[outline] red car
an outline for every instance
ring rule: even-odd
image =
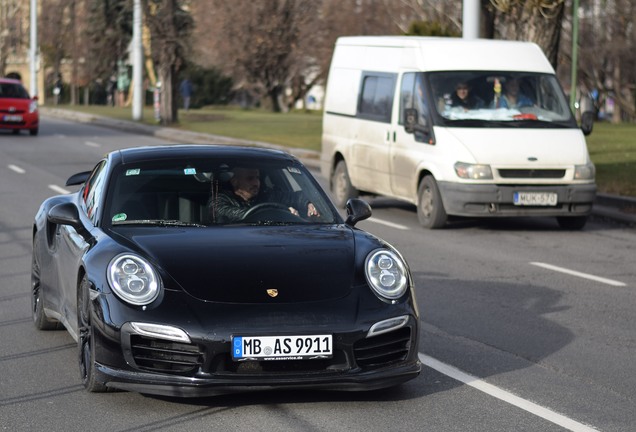
[[[0,78],[0,129],[7,129],[12,130],[14,134],[18,134],[22,130],[29,130],[30,135],[37,135],[39,130],[39,119],[37,97],[31,98],[29,94],[20,81],[6,78]]]

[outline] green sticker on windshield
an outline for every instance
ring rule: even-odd
[[[120,213],[113,216],[112,220],[113,222],[124,221],[127,219],[127,215],[124,213]]]
[[[140,169],[130,169],[126,171],[126,176],[139,175],[140,173]]]

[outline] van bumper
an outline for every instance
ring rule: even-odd
[[[518,216],[585,216],[590,214],[596,193],[596,184],[558,185],[482,185],[439,182],[439,187],[446,213],[450,215],[463,216],[513,217]],[[514,205],[513,196],[514,192],[553,192],[557,194],[557,204],[550,206],[538,206]]]

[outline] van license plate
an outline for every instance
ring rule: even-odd
[[[513,201],[515,205],[522,206],[553,206],[557,205],[557,193],[551,192],[515,192],[513,196]]]
[[[332,335],[310,335],[300,336],[296,335],[294,336],[265,336],[257,337],[236,336],[232,338],[232,355],[235,360],[249,359],[270,360],[295,360],[315,358],[331,358],[333,353],[332,342]]]

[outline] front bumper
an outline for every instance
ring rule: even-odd
[[[421,368],[418,356],[419,320],[411,302],[395,305],[391,313],[371,314],[363,319],[348,317],[343,308],[335,305],[348,302],[341,299],[322,315],[308,311],[292,313],[293,305],[287,305],[288,311],[263,308],[263,312],[252,321],[262,325],[256,326],[247,319],[236,318],[232,322],[230,313],[218,321],[220,311],[203,314],[178,314],[181,318],[161,321],[165,325],[172,325],[185,331],[190,341],[175,341],[137,333],[129,320],[120,325],[112,322],[113,315],[102,313],[106,311],[115,312],[114,304],[106,305],[113,296],[101,295],[95,299],[93,315],[96,368],[96,379],[109,387],[125,390],[166,396],[197,397],[260,390],[279,389],[372,390],[393,386],[417,377]],[[232,335],[256,334],[260,336],[302,334],[326,334],[333,334],[333,356],[327,359],[295,360],[233,360],[231,354]],[[402,325],[377,335],[368,336],[369,329],[376,323],[397,316],[409,317]],[[158,322],[155,318],[166,314],[128,311],[130,321]],[[305,315],[315,317],[300,323],[296,318]],[[265,325],[264,316],[275,317],[275,321]],[[255,308],[244,315],[253,317],[257,313]]]
[[[35,129],[39,127],[39,115],[37,114],[21,113],[22,121],[17,122],[11,121],[3,121],[4,115],[0,113],[0,129],[11,130],[28,130]]]
[[[542,216],[586,216],[590,214],[596,193],[596,184],[546,185],[536,185],[466,184],[446,182],[439,182],[439,187],[446,213],[450,215],[474,217],[482,216],[487,217]],[[557,204],[553,206],[518,206],[513,203],[513,196],[514,192],[553,192],[557,194]]]

